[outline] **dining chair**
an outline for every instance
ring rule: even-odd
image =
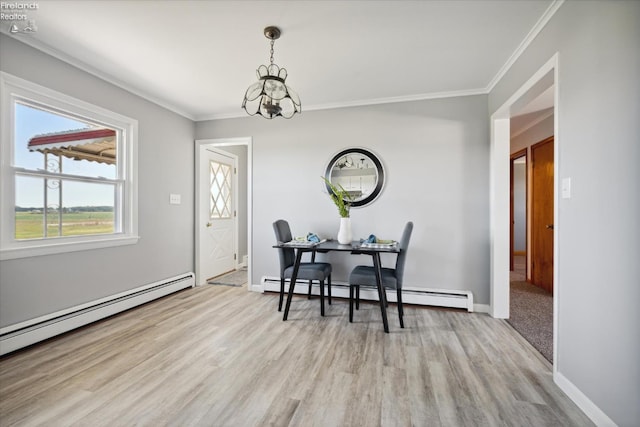
[[[315,280],[319,282],[320,289],[321,309],[321,315],[324,316],[324,282],[327,281],[328,289],[328,300],[331,305],[331,279],[332,267],[330,263],[322,262],[315,262],[315,252],[313,252],[311,262],[301,262],[299,268],[296,281],[301,280],[308,280],[309,287],[308,292],[308,298],[311,297],[312,282]],[[295,258],[295,253],[293,248],[278,248],[279,259],[280,263],[280,289],[278,311],[281,311],[283,302],[285,279],[291,279],[294,268]],[[285,243],[292,240],[292,235],[288,221],[280,219],[273,223],[276,239],[278,243]]]
[[[400,325],[404,329],[403,315],[402,294],[402,284],[408,246],[413,228],[413,222],[410,221],[405,225],[402,237],[399,243],[399,252],[397,255],[395,268],[381,268],[382,283],[385,289],[395,289],[397,293],[397,300]],[[374,267],[370,266],[358,265],[352,270],[349,280],[350,287],[349,300],[349,321],[353,323],[353,310],[354,298],[356,303],[356,309],[359,309],[360,286],[377,288],[376,276]]]

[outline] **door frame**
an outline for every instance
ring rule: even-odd
[[[200,284],[202,279],[201,274],[201,269],[199,264],[200,246],[200,238],[197,225],[199,220],[200,205],[201,201],[200,194],[201,189],[199,181],[200,167],[200,153],[201,147],[206,146],[214,150],[219,150],[226,146],[241,145],[247,145],[247,162],[246,166],[247,176],[247,263],[248,279],[247,286],[248,290],[262,290],[259,286],[252,285],[252,262],[253,256],[252,243],[253,239],[252,232],[253,217],[252,200],[252,137],[239,137],[237,138],[203,139],[194,141],[195,154],[194,165],[194,176],[195,190],[194,199],[195,203],[194,222],[194,261],[196,280],[196,284]],[[238,247],[238,223],[236,218],[236,228],[235,232],[236,248]],[[236,266],[239,260],[236,260]],[[234,191],[238,191],[237,187]]]
[[[496,318],[509,318],[510,291],[509,276],[509,165],[508,161],[510,150],[510,123],[511,111],[525,99],[536,86],[543,83],[550,74],[553,78],[554,90],[554,135],[555,139],[554,150],[554,218],[554,258],[553,277],[556,294],[554,298],[554,351],[554,361],[557,361],[558,341],[558,309],[561,296],[560,289],[562,285],[558,279],[558,272],[560,264],[558,231],[561,227],[561,222],[558,217],[559,203],[558,183],[560,178],[559,169],[559,150],[561,143],[558,108],[559,102],[559,54],[556,53],[543,65],[490,116],[490,315]],[[557,374],[557,362],[553,364],[554,379]]]
[[[514,236],[515,232],[514,227],[514,161],[522,157],[525,157],[525,202],[526,206],[525,211],[525,250],[528,255],[528,220],[529,199],[528,160],[528,148],[525,148],[510,155],[510,244],[509,267],[512,272],[514,268]],[[528,271],[528,264],[525,258],[525,278],[527,277]]]

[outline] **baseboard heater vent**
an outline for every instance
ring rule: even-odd
[[[5,354],[60,334],[110,316],[172,293],[185,288],[195,286],[195,276],[192,272],[150,284],[114,295],[34,319],[0,329],[0,355]]]
[[[411,287],[404,287],[402,293],[403,303],[410,304],[466,309],[469,313],[474,311],[473,295],[471,291],[461,290],[447,290],[431,289]],[[261,281],[264,291],[280,292],[280,279],[276,277],[263,277]],[[332,282],[332,296],[347,298],[349,297],[349,286],[345,283],[338,283]],[[367,289],[361,288],[360,299],[378,301],[378,295],[376,289]],[[294,293],[299,294],[306,294],[308,291],[308,281],[297,281]],[[387,291],[387,297],[390,302],[396,302],[396,297],[395,292]],[[319,295],[319,284],[315,281],[312,286],[312,294]],[[285,281],[285,291],[288,291],[289,285],[289,280]]]

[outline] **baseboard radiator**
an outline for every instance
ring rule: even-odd
[[[473,312],[474,308],[473,295],[471,291],[459,290],[444,290],[409,287],[403,287],[402,294],[403,303],[410,304],[466,309],[469,312]],[[276,277],[262,277],[261,281],[264,291],[280,292],[280,279]],[[332,296],[344,298],[349,298],[349,285],[345,283],[338,283],[332,282]],[[360,299],[378,301],[378,295],[377,290],[369,288],[361,288]],[[308,281],[297,281],[294,293],[299,294],[308,294]],[[397,298],[395,292],[387,291],[386,295],[389,302],[396,302]],[[313,282],[312,287],[312,294],[319,295],[319,286],[318,282]],[[285,291],[289,290],[289,280],[285,280]]]
[[[9,326],[0,329],[0,355],[5,354],[110,316],[186,288],[195,286],[195,275],[190,272],[107,297],[34,319]]]

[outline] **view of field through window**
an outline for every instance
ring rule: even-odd
[[[56,237],[114,233],[118,231],[115,210],[118,193],[116,146],[118,134],[115,130],[74,117],[26,103],[16,102],[15,109],[14,164],[16,168],[15,181],[15,240],[51,238]]]

